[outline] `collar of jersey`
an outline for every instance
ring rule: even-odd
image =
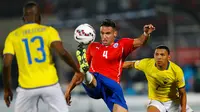
[[[119,39],[115,39],[114,42],[114,43],[118,42]]]
[[[168,70],[170,65],[170,62],[168,60],[168,65],[166,69],[164,70]],[[156,62],[155,65],[156,69],[157,67],[156,66]]]
[[[166,69],[167,71],[169,69],[170,63],[168,60],[168,65]]]
[[[27,22],[24,24],[38,24],[35,22]]]

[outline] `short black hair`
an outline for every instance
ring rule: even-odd
[[[36,2],[32,1],[28,1],[24,6],[23,9],[25,12],[25,9],[31,8],[35,6],[39,6],[38,5]]]
[[[160,45],[155,48],[157,49],[165,49],[168,53],[168,55],[170,55],[170,51],[168,47],[164,45]]]
[[[116,25],[115,22],[110,19],[106,19],[103,21],[102,22],[100,26],[112,27],[112,28],[116,29]]]

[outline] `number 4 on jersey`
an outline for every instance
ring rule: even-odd
[[[105,57],[107,59],[108,58],[107,53],[108,55],[108,51],[104,51],[103,53],[103,57]]]

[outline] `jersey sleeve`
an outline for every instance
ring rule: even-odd
[[[176,74],[176,79],[177,87],[180,88],[184,87],[185,85],[184,73],[183,72],[181,68],[179,67],[177,67]]]
[[[134,39],[128,38],[122,38],[121,41],[123,43],[124,53],[123,51],[123,56],[126,57],[135,49],[133,46]]]
[[[12,39],[12,34],[9,34],[5,41],[4,47],[3,54],[10,54],[14,55],[15,53],[14,47]]]
[[[48,45],[50,48],[51,43],[55,41],[61,41],[58,31],[54,28],[53,27],[49,27],[50,31],[49,29],[49,38]]]
[[[134,65],[135,68],[144,72],[145,72],[146,68],[147,68],[148,62],[149,59],[144,59],[140,60],[137,60]]]

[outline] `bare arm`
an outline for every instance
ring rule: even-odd
[[[123,69],[128,68],[134,68],[135,61],[125,61],[123,65]]]
[[[180,94],[179,98],[180,97],[181,111],[182,112],[186,112],[186,106],[187,98],[186,94],[185,87],[181,87],[183,88],[179,88],[179,96]]]
[[[80,71],[76,64],[72,58],[72,56],[65,50],[61,41],[56,41],[51,43],[51,48],[55,49],[56,51],[59,55],[68,65],[74,69],[74,71],[80,73]]]
[[[4,100],[7,106],[8,107],[9,107],[11,102],[13,98],[13,94],[11,90],[11,66],[13,58],[13,55],[11,54],[6,54],[4,55],[3,64],[3,78],[4,92]]]
[[[58,41],[51,43],[51,48],[54,48],[61,58],[70,66],[74,69],[75,73],[75,74],[72,79],[70,83],[67,88],[65,95],[66,100],[68,105],[70,105],[71,101],[70,102],[71,96],[71,94],[70,96],[72,89],[73,91],[74,87],[82,82],[84,78],[84,76],[80,71],[78,67],[73,60],[71,56],[64,48],[62,44],[62,42]]]
[[[76,88],[77,83],[77,79],[81,80],[82,83],[82,78],[84,78],[84,76],[80,77],[78,74],[75,74],[72,79],[67,88],[66,93],[71,93],[71,92],[74,88],[75,86]]]
[[[65,93],[65,97],[68,105],[72,104],[71,103],[71,91],[80,83],[78,82],[82,82],[84,78],[84,77],[83,73],[82,76],[78,74],[75,73],[75,74],[72,79],[67,88],[67,89]]]
[[[144,31],[144,33],[137,38],[135,40],[134,38],[133,47],[139,47],[145,44],[149,37],[150,37],[150,33],[152,33],[155,29],[155,27],[151,24],[147,25],[145,25],[143,29]]]
[[[13,55],[11,54],[6,54],[4,55],[3,64],[3,78],[4,90],[7,90],[11,88],[11,66],[13,58]]]

